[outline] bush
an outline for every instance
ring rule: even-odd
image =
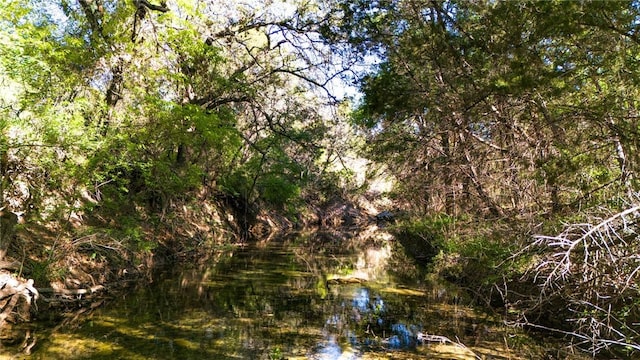
[[[428,264],[444,246],[445,240],[449,225],[453,222],[453,218],[442,214],[416,220],[407,220],[391,228],[391,230],[402,245],[407,255],[415,259],[422,264]]]

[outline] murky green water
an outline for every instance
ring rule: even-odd
[[[362,233],[352,236],[323,234],[299,235],[257,243],[222,251],[211,264],[183,269],[168,269],[157,274],[151,283],[145,283],[71,326],[41,330],[31,356],[18,354],[18,358],[47,359],[393,359],[417,359],[421,358],[466,359],[484,358],[523,359],[536,358],[540,350],[524,335],[501,325],[500,320],[473,310],[462,292],[425,280],[425,275],[395,249],[394,243],[383,233]]]

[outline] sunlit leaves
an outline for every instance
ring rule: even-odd
[[[136,9],[133,3],[116,1],[46,1],[34,0],[20,4],[13,2],[0,10],[0,43],[3,80],[8,86],[2,98],[20,141],[38,145],[32,153],[40,166],[51,169],[63,160],[65,171],[55,172],[57,189],[66,189],[70,198],[83,187],[91,188],[114,201],[144,202],[192,190],[203,184],[248,200],[269,202],[280,208],[295,201],[304,185],[325,164],[318,161],[325,148],[339,146],[327,134],[329,126],[325,121],[331,116],[329,85],[349,63],[341,63],[319,37],[320,24],[330,18],[327,5],[300,1],[250,4],[180,1],[167,3],[168,12],[149,10],[144,17],[134,15]],[[385,20],[376,15],[375,23]]]

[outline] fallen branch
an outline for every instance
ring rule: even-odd
[[[472,353],[476,359],[483,359],[481,357],[471,350],[458,339],[458,341],[451,341],[448,337],[440,335],[435,335],[418,332],[417,337],[418,342],[423,343],[438,343],[442,344],[449,343],[464,349]]]
[[[587,222],[567,225],[565,229],[557,236],[538,235],[527,251],[538,256],[537,264],[526,275],[532,277],[534,283],[540,283],[540,293],[528,299],[522,313],[525,325],[561,333],[583,341],[582,345],[588,344],[593,354],[613,346],[621,346],[636,351],[640,351],[640,332],[634,330],[632,322],[637,321],[636,315],[624,310],[629,306],[635,306],[634,301],[640,294],[637,280],[640,273],[640,245],[635,241],[640,235],[639,223],[640,215],[640,205],[634,205],[603,218],[596,218],[595,224]],[[551,326],[527,322],[524,314],[554,315],[563,314],[565,321],[573,328],[568,331],[555,329]]]
[[[37,300],[39,296],[39,292],[33,287],[34,281],[30,279],[26,280],[19,279],[8,273],[2,273],[0,276],[0,302],[1,306],[0,317],[0,329],[6,326],[10,323],[15,323],[20,319],[24,321],[29,320],[30,316],[31,306],[35,306]]]
[[[63,289],[45,288],[40,288],[40,293],[44,294],[63,295],[75,295],[73,296],[91,294],[99,292],[106,290],[106,288],[102,285],[96,285],[88,288],[74,289],[69,289],[61,288]]]
[[[590,242],[600,248],[606,250],[609,260],[615,261],[615,257],[606,239],[612,239],[611,234],[621,241],[623,245],[627,245],[623,238],[617,235],[616,229],[612,225],[617,221],[622,221],[624,228],[628,222],[626,217],[640,210],[640,204],[613,215],[594,226],[590,224],[575,224],[571,225],[558,236],[536,236],[536,241],[533,245],[545,245],[551,249],[558,248],[563,250],[558,253],[554,253],[551,258],[539,264],[536,269],[537,271],[536,278],[542,273],[541,269],[546,269],[550,265],[556,264],[553,268],[546,276],[544,287],[549,286],[554,280],[563,279],[571,272],[571,267],[573,263],[572,256],[577,247],[582,244],[584,245],[584,253],[580,259],[584,265],[589,263],[590,256],[588,243]],[[581,236],[574,240],[570,240],[575,234],[582,232]]]
[[[517,324],[520,326],[525,326],[539,329],[547,331],[561,334],[578,339],[591,343],[596,344],[600,344],[606,346],[613,345],[625,347],[638,351],[640,351],[640,345],[635,343],[629,343],[625,341],[621,340],[600,339],[596,339],[592,337],[582,334],[576,332],[566,331],[554,328],[532,323],[526,322],[527,323]],[[595,354],[599,348],[594,348],[592,352]]]

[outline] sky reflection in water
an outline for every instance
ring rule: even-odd
[[[294,237],[232,249],[220,255],[213,263],[189,269],[169,269],[158,274],[151,284],[147,284],[114,301],[77,325],[55,330],[40,330],[42,339],[31,358],[36,359],[124,358],[129,359],[302,359],[345,359],[376,358],[376,354],[383,352],[415,354],[425,347],[418,340],[420,334],[428,332],[453,337],[464,336],[475,320],[466,316],[473,311],[453,303],[457,296],[445,288],[432,288],[418,283],[415,275],[405,276],[397,269],[406,268],[407,260],[391,250],[389,242],[374,238],[345,238],[323,235]]]

